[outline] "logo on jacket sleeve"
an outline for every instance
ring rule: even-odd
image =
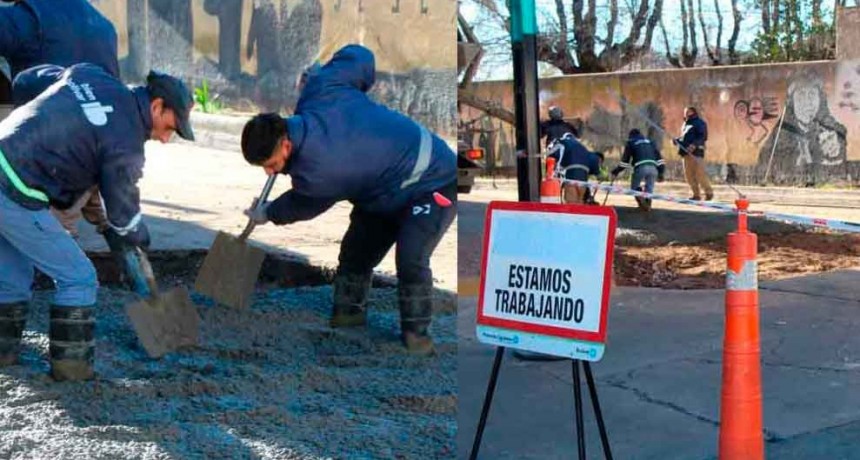
[[[427,215],[431,214],[431,205],[429,204],[423,204],[425,205],[421,205],[413,206],[412,210],[412,214],[413,216],[418,215]]]
[[[78,101],[82,102],[80,105],[86,117],[90,123],[96,126],[103,126],[107,124],[108,120],[107,114],[115,111],[112,105],[103,105],[96,97],[89,83],[84,83],[79,85],[70,78],[67,81],[67,85],[73,93]]]

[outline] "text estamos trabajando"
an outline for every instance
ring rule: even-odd
[[[564,269],[514,264],[510,264],[508,271],[507,284],[506,288],[495,288],[495,312],[511,314],[539,319],[579,323],[583,320],[585,307],[583,299],[570,295],[572,287],[573,274],[570,269]]]

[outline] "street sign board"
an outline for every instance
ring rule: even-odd
[[[477,338],[483,343],[590,361],[600,361],[605,347],[606,327],[612,271],[613,251],[617,218],[613,208],[600,206],[566,205],[525,202],[491,202],[488,207],[485,226],[481,279],[477,317]]]

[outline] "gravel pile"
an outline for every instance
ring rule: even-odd
[[[150,360],[139,345],[122,308],[136,296],[125,291],[103,288],[99,295],[97,328],[96,381],[55,383],[47,375],[47,326],[50,292],[38,292],[29,316],[21,365],[0,369],[0,458],[127,459],[186,459],[449,458],[455,456],[456,412],[456,303],[454,294],[438,293],[432,333],[437,343],[437,356],[426,358],[407,355],[401,346],[395,289],[374,289],[368,329],[332,330],[327,325],[331,295],[330,286],[274,290],[260,292],[253,307],[245,312],[214,306],[195,296],[202,319],[200,348]]]

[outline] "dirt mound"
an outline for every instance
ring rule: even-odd
[[[724,240],[693,244],[668,244],[654,247],[620,246],[615,249],[615,284],[623,286],[639,286],[672,289],[690,289],[721,288],[725,287],[726,244]],[[860,235],[817,232],[799,232],[783,234],[758,235],[758,268],[760,281],[775,280],[808,274],[860,266]]]

